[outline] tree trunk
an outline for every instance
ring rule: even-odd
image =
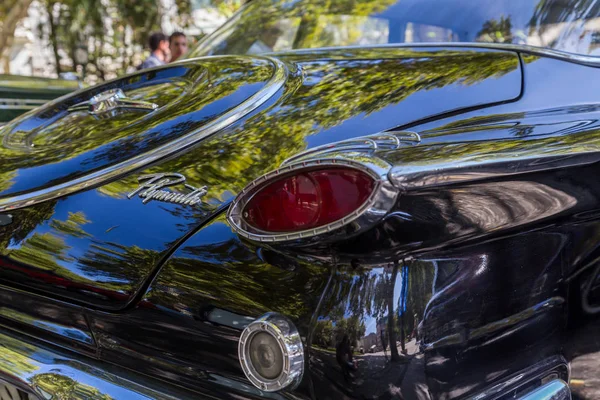
[[[14,32],[19,21],[27,15],[27,11],[32,0],[16,0],[14,4],[10,7],[8,12],[4,19],[0,29],[0,57],[3,61],[5,73],[9,73],[10,49],[14,40]]]
[[[104,42],[104,38],[103,34],[100,38],[100,44],[97,50],[98,50],[96,54],[96,66],[100,75],[101,80],[105,82],[106,78],[105,71],[101,68],[100,63],[101,55],[103,54]]]
[[[391,357],[391,361],[400,361],[401,359],[396,344],[396,335],[394,327],[394,317],[395,317],[393,301],[394,293],[394,289],[398,272],[398,264],[395,264],[390,281],[388,288],[387,298],[388,312],[388,330],[390,350]]]
[[[301,20],[293,43],[292,48],[301,48],[304,42],[309,35],[314,32],[317,26],[315,18],[310,18],[304,15]]]
[[[400,317],[400,330],[401,340],[400,338],[402,352],[405,354],[406,354],[405,338],[405,332],[404,327],[405,329],[404,321],[404,317],[405,313],[403,312]]]
[[[50,32],[49,36],[52,48],[55,61],[55,67],[57,76],[62,72],[60,61],[60,56],[58,50],[59,45],[58,40],[57,27],[54,18],[54,8],[56,3],[52,1],[53,2],[48,2],[47,7],[48,19]],[[60,16],[61,12],[59,9],[59,14],[58,21],[60,21]]]
[[[77,34],[72,34],[68,35],[68,54],[71,59],[72,63],[72,68],[73,72],[78,73],[78,65],[76,53],[77,51],[77,45],[79,37],[79,33]],[[65,26],[70,27],[73,25],[73,9],[69,9],[64,16],[66,21]]]

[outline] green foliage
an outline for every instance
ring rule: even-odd
[[[231,17],[245,2],[244,0],[213,0],[212,3],[219,11],[219,12],[227,17]],[[178,0],[178,2],[183,2],[186,0]]]
[[[80,74],[91,83],[117,76],[124,73],[139,61],[142,48],[151,32],[160,29],[161,13],[156,0],[43,0],[42,4],[49,18],[48,29],[40,29],[42,36],[49,40],[54,52],[57,72],[74,71]]]
[[[306,319],[299,322],[308,325],[307,319],[311,314],[327,281],[328,271],[325,267],[309,263],[300,262],[293,270],[288,270],[255,258],[252,249],[241,244],[235,237],[219,243],[212,243],[208,245],[189,246],[182,252],[182,256],[173,258],[167,262],[161,271],[160,277],[152,288],[149,296],[153,302],[161,304],[174,304],[178,302],[178,297],[184,294],[197,304],[209,304],[244,315],[260,315],[270,311],[279,312],[293,319]],[[224,218],[220,216],[216,222],[203,229],[210,235],[211,229],[218,229]],[[175,282],[176,290],[171,289]],[[186,257],[186,253],[193,257]]]
[[[11,252],[12,259],[28,265],[34,265],[41,269],[52,270],[60,270],[59,261],[74,261],[72,258],[68,257],[67,252],[70,248],[65,242],[63,238],[57,236],[50,233],[34,233],[31,237],[27,239],[21,247]]]
[[[25,373],[32,374],[40,370],[41,366],[39,364],[31,362],[31,361],[28,355],[35,353],[36,347],[24,341],[20,338],[16,338],[11,336],[3,335],[2,338],[2,351],[0,351],[0,369],[5,373],[14,376]],[[20,349],[17,351],[12,349]]]
[[[364,336],[366,328],[361,318],[357,315],[354,315],[347,318],[345,318],[335,321],[335,327],[333,332],[335,340],[335,344],[339,343],[342,339],[344,335],[348,335],[350,342],[351,346],[356,346],[357,342]]]
[[[408,336],[414,331],[419,321],[423,319],[426,307],[432,296],[435,271],[432,263],[426,262],[414,261],[409,264],[409,268],[406,309],[404,321],[404,335]]]
[[[381,267],[349,270],[345,269],[336,274],[333,285],[329,292],[333,295],[327,298],[323,306],[331,320],[318,320],[313,335],[313,341],[318,347],[326,348],[338,344],[344,334],[348,334],[352,345],[356,345],[358,340],[366,336],[365,321],[369,319],[374,320],[372,325],[385,332],[385,338],[388,344],[400,342],[403,347],[418,321],[422,319],[433,290],[434,270],[429,262],[407,262],[407,287],[403,289],[407,294],[405,312],[400,312],[400,294],[402,290],[402,263],[397,263]],[[393,362],[402,360],[396,346],[389,345],[389,349]]]
[[[172,9],[165,9],[158,0],[42,0],[41,4],[48,18],[48,24],[38,28],[42,38],[48,40],[52,46],[57,73],[71,71],[78,73],[89,83],[95,83],[118,76],[130,71],[141,62],[148,53],[146,47],[149,35],[154,32],[162,30],[161,22],[167,16],[176,29],[183,30],[193,25],[192,10],[192,0],[176,0]],[[216,8],[228,16],[241,5],[241,0],[220,0],[215,2]]]
[[[284,37],[287,31],[294,33],[290,39],[281,50],[287,50],[293,48],[313,48],[357,44],[353,41],[365,34],[361,29],[360,23],[367,21],[370,15],[384,10],[398,0],[324,0],[302,0],[293,2],[293,6],[287,1],[252,1],[244,10],[243,15],[236,21],[234,30],[225,29],[220,40],[226,39],[225,45],[211,51],[212,54],[246,54],[254,42],[258,40],[268,43],[276,42]],[[192,55],[200,55],[206,49],[201,45]],[[348,37],[342,40],[338,37],[340,32],[346,33]]]
[[[99,400],[113,400],[112,396],[103,393],[97,388],[77,381],[64,374],[50,372],[39,374],[31,378],[31,383],[33,387],[37,387],[42,393],[53,393],[52,398],[58,400],[80,399]]]
[[[501,16],[499,20],[492,19],[485,22],[482,28],[478,33],[479,40],[484,42],[503,43],[512,43],[513,40],[512,35],[512,25],[510,16],[508,17]]]
[[[69,216],[66,221],[54,220],[51,221],[50,226],[58,232],[64,235],[68,235],[79,238],[90,237],[91,235],[84,231],[80,226],[90,222],[85,216],[84,212],[69,212]]]
[[[26,16],[28,8],[32,1],[33,0],[2,0],[0,3],[0,61],[2,62],[4,71],[9,71],[9,63],[10,57],[9,50],[14,39],[14,34],[16,27],[20,20]]]
[[[334,329],[333,324],[331,320],[321,320],[316,323],[315,329],[313,333],[313,343],[323,348],[331,348],[335,346],[333,338]]]

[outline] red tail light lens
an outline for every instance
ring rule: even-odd
[[[375,180],[367,173],[351,168],[332,168],[308,171],[282,178],[269,184],[257,192],[244,207],[242,215],[246,223],[257,229],[268,232],[292,232],[320,227],[344,218],[359,208],[369,197],[375,188]]]

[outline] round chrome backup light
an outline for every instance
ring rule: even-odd
[[[290,320],[281,314],[273,313],[268,313],[249,324],[241,334],[238,347],[238,354],[242,368],[246,376],[255,386],[264,391],[271,392],[281,390],[285,388],[294,388],[301,380],[304,370],[304,351],[301,338],[296,328]]]

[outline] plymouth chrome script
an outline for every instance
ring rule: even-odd
[[[138,182],[142,182],[138,188],[126,196],[130,199],[136,195],[143,199],[142,202],[145,204],[153,200],[167,202],[184,205],[195,205],[202,202],[202,198],[207,192],[207,187],[205,186],[198,188],[185,184],[186,179],[183,175],[176,173],[161,173],[157,174],[149,174],[138,177]],[[162,189],[171,186],[178,185],[183,184],[190,192],[186,194]]]

